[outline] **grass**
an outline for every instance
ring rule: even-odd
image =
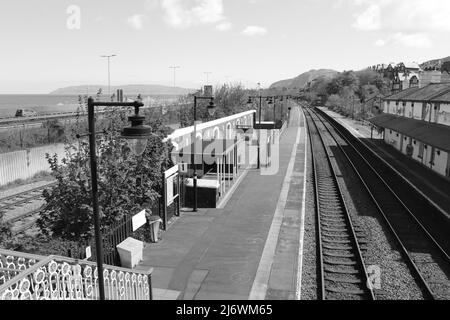
[[[0,187],[0,191],[2,191],[29,184],[41,181],[49,181],[54,180],[54,179],[50,172],[45,171],[41,171],[37,173],[32,177],[28,179],[18,179]]]

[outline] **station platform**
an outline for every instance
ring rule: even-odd
[[[208,209],[200,209],[196,212],[183,212],[171,223],[159,242],[146,244],[144,248],[143,259],[136,269],[154,268],[152,283],[158,299],[201,300],[231,300],[298,299],[301,239],[304,211],[304,180],[306,129],[304,120],[298,108],[292,108],[290,123],[281,136],[279,147],[279,169],[271,175],[262,175],[258,169],[250,168],[222,208]]]
[[[322,107],[321,110],[325,112],[347,128],[353,135],[363,140],[381,157],[385,160],[401,175],[407,180],[426,197],[440,208],[443,215],[450,220],[450,198],[449,194],[450,186],[450,179],[442,176],[418,162],[405,155],[393,147],[385,143],[381,135],[375,135],[375,129],[373,139],[370,139],[371,130],[369,126],[357,121],[350,119],[332,111]]]

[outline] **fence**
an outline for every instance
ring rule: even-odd
[[[54,144],[51,145],[12,152],[0,154],[0,186],[5,185],[19,179],[28,179],[32,177],[40,171],[50,171],[49,165],[45,156],[46,152],[52,155],[56,153],[60,159],[65,156],[64,148],[64,144]]]

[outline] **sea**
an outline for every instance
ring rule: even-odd
[[[38,95],[34,94],[0,94],[0,118],[10,117],[14,117],[17,109],[33,110],[38,114],[45,114],[57,112],[71,112],[76,111],[79,105],[78,96],[68,96],[50,95],[42,94]]]
[[[0,94],[0,118],[14,117],[17,109],[22,109],[35,111],[38,115],[59,112],[75,112],[79,106],[79,95],[60,95],[38,94]],[[168,102],[175,100],[173,97],[149,96],[144,96],[144,105],[151,105],[155,103]]]

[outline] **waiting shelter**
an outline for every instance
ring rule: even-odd
[[[235,139],[224,139],[202,140],[198,139],[195,144],[192,143],[176,151],[172,152],[171,156],[175,163],[183,163],[187,165],[187,172],[188,176],[193,177],[194,165],[197,175],[198,202],[197,205],[201,208],[215,208],[220,200],[231,187],[239,175],[238,160],[238,141],[236,137]],[[193,178],[187,178],[185,182],[186,191],[185,196],[185,206],[192,206],[193,196]]]

